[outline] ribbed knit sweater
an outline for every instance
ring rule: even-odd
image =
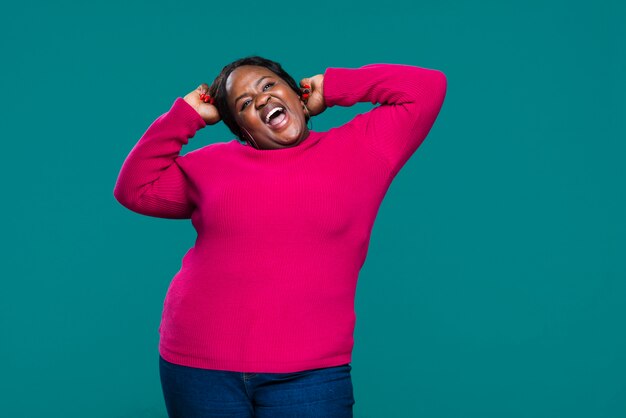
[[[245,372],[286,373],[351,363],[356,316],[354,306],[358,276],[367,254],[372,228],[380,205],[394,177],[427,136],[443,104],[447,86],[446,77],[441,71],[400,64],[374,64],[356,68],[326,68],[323,89],[326,106],[350,106],[360,101],[379,105],[367,112],[359,114],[345,124],[323,132],[313,131],[296,146],[267,150],[244,145],[238,139],[214,143],[181,155],[180,150],[206,123],[182,97],[176,98],[170,109],[151,124],[123,162],[114,190],[114,197],[125,207],[143,215],[177,219],[190,218],[198,234],[194,244],[184,255],[180,269],[172,279],[165,297],[160,327],[159,353],[166,361],[190,367]]]

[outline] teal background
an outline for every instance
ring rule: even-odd
[[[626,49],[626,9],[621,2],[538,1],[522,2],[440,0],[415,3],[336,1],[298,3],[241,1],[235,4],[206,2],[30,2],[5,6],[0,21],[2,52],[2,251],[0,416],[84,418],[166,417],[158,375],[158,328],[165,291],[196,235],[189,221],[149,218],[127,210],[112,197],[113,186],[126,155],[154,119],[203,81],[210,83],[224,65],[241,56],[259,54],[280,62],[297,79],[321,73],[328,67],[353,67],[379,62],[410,64],[442,70],[449,80],[445,104],[429,136],[393,182],[380,209],[358,285],[353,375],[356,417],[500,418],[543,417],[626,417],[626,221]],[[313,130],[326,130],[372,108],[368,102],[349,108],[334,107],[313,120]],[[183,152],[234,138],[223,124],[200,130]]]

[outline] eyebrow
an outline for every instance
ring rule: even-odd
[[[272,76],[263,76],[255,83],[255,87],[256,87],[260,84],[262,80],[266,78],[270,78]],[[234,104],[235,102],[235,106],[239,100],[245,96],[246,96],[247,93],[244,93],[236,98]]]

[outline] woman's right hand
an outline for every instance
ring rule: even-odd
[[[207,125],[213,125],[217,123],[221,120],[217,107],[210,103],[205,103],[200,96],[202,94],[208,94],[209,87],[207,83],[202,83],[198,88],[187,94],[184,98],[185,101],[194,108],[203,119]]]

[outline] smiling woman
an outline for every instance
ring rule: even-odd
[[[309,135],[308,121],[311,115],[307,107],[308,97],[303,97],[303,91],[279,63],[257,56],[253,56],[240,59],[224,67],[207,91],[215,100],[215,104],[224,122],[235,135],[259,149],[272,149],[296,146]],[[320,104],[322,100],[310,100],[314,104]],[[316,95],[322,96],[322,85]],[[316,80],[321,83],[323,76],[319,75]],[[318,114],[324,109],[319,109]]]
[[[246,134],[250,141],[256,144],[257,148],[277,148],[297,144],[308,135],[309,131],[306,125],[305,110],[306,106],[297,93],[292,90],[281,78],[267,68],[258,66],[245,65],[239,67],[232,72],[226,80],[227,105],[236,122]],[[270,123],[270,110],[276,118]]]
[[[442,71],[400,64],[372,64],[357,68],[328,67],[324,73],[300,80],[301,89],[277,63],[258,57],[247,57],[226,66],[211,85],[204,84],[174,102],[169,111],[156,118],[124,161],[113,194],[122,205],[139,213],[164,218],[190,218],[198,235],[193,247],[188,250],[165,295],[160,326],[159,355],[162,388],[169,417],[351,417],[354,400],[350,373],[356,316],[354,306],[358,275],[367,255],[372,228],[383,198],[395,176],[428,135],[442,106],[448,84]],[[361,101],[379,105],[340,126],[321,133],[307,128],[307,119],[334,105],[351,106]],[[223,120],[238,139],[210,144],[181,156],[180,151],[198,130]],[[238,140],[249,141],[255,146],[245,146]]]

